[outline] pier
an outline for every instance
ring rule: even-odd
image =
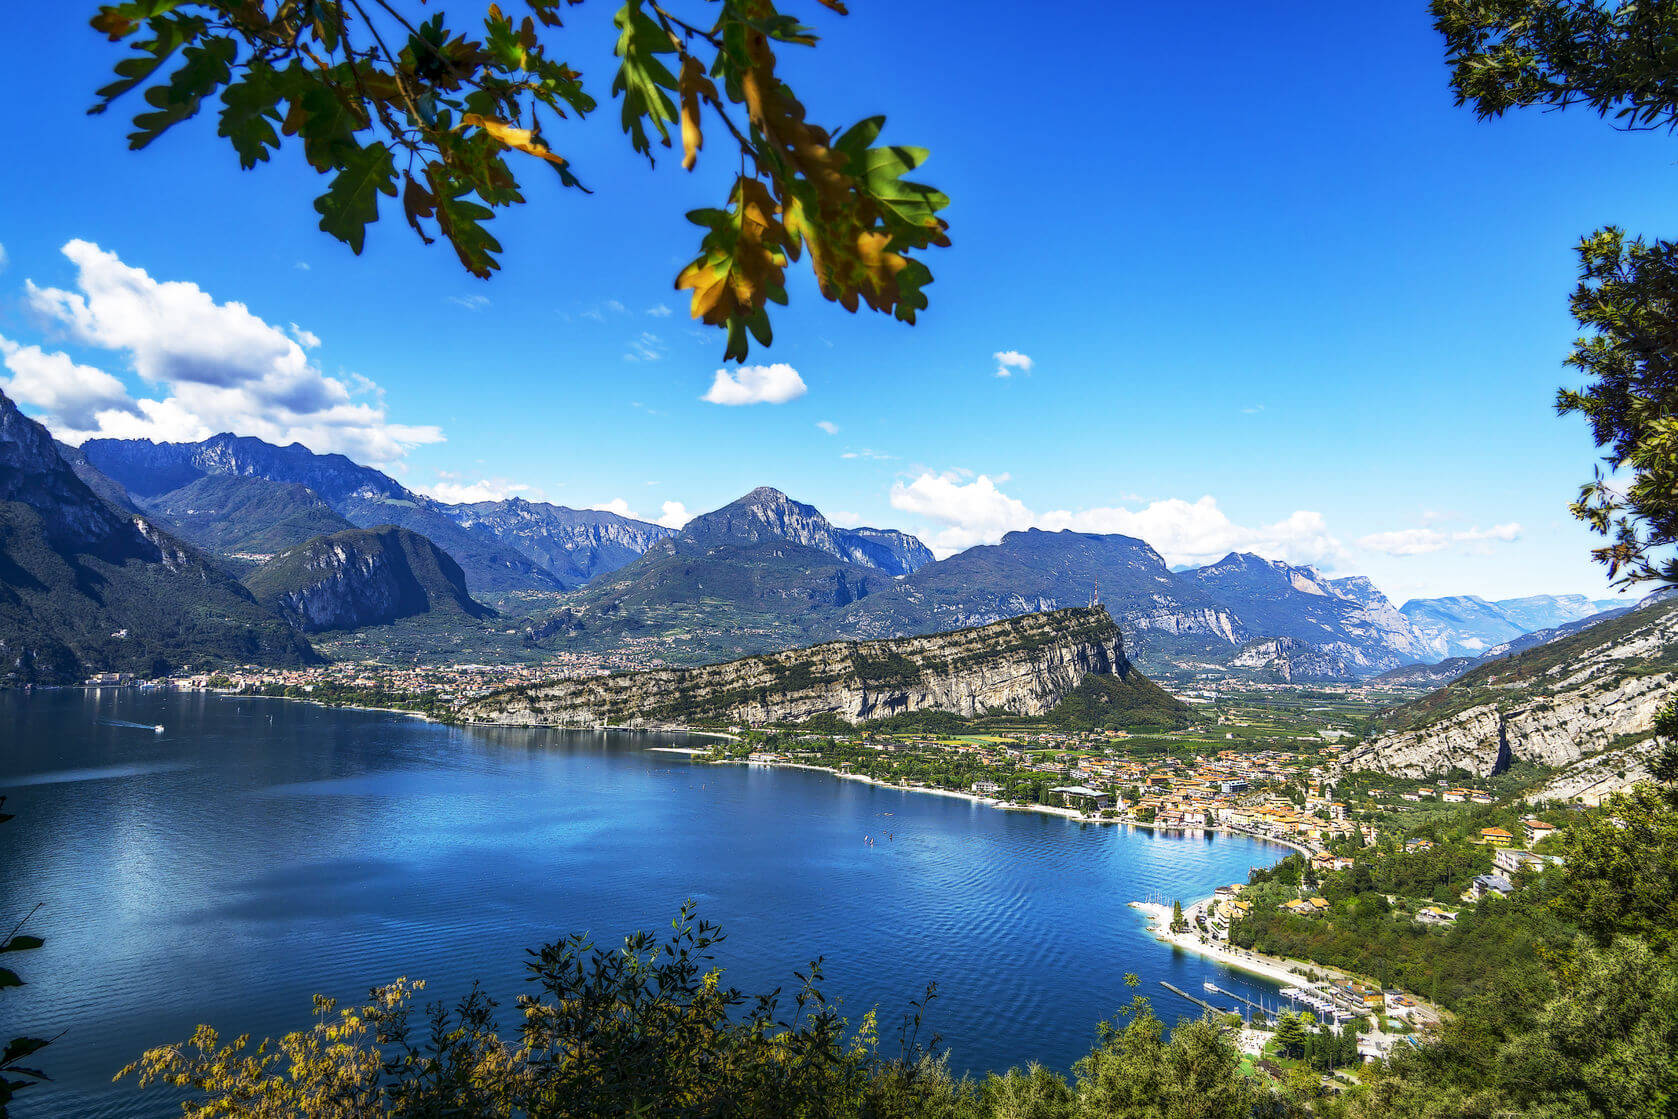
[[[1160,980],[1160,984],[1169,991],[1182,997],[1208,1011],[1223,1013],[1220,1009],[1205,1001],[1185,991],[1166,981]]]

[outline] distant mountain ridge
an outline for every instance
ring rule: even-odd
[[[316,454],[297,442],[282,448],[259,439],[223,433],[197,443],[154,443],[149,440],[92,439],[80,447],[89,462],[141,500],[157,499],[210,475],[248,476],[305,486],[353,525],[366,528],[390,523],[422,534],[450,553],[465,571],[472,588],[488,592],[518,589],[560,590],[570,585],[523,554],[502,544],[493,535],[473,533],[456,524],[443,503],[410,491],[387,475],[337,454]]]
[[[1591,600],[1582,595],[1539,595],[1492,601],[1473,595],[1409,600],[1400,608],[1431,655],[1437,658],[1483,655],[1492,648],[1538,630],[1553,628],[1584,619],[1605,610],[1629,607],[1631,603],[1621,600]]]
[[[1177,576],[1196,585],[1214,599],[1230,604],[1248,631],[1268,642],[1292,642],[1244,649],[1234,662],[1245,667],[1273,668],[1286,679],[1334,679],[1380,672],[1421,657],[1422,646],[1401,613],[1366,579],[1359,577],[1331,581],[1311,567],[1301,567],[1247,553],[1232,553],[1216,563]]]
[[[598,510],[578,510],[522,498],[452,505],[409,490],[388,475],[344,457],[225,434],[190,445],[99,438],[64,455],[114,505],[126,501],[215,553],[259,558],[347,528],[392,525],[418,533],[459,563],[469,595],[519,591],[569,592],[558,612],[527,627],[531,642],[597,647],[632,638],[666,640],[677,660],[743,655],[826,639],[885,638],[968,627],[1036,611],[1087,605],[1099,595],[1131,637],[1134,657],[1151,672],[1217,669],[1272,679],[1331,680],[1374,676],[1402,665],[1451,657],[1471,657],[1573,624],[1600,606],[1581,596],[1535,596],[1491,602],[1475,597],[1412,600],[1399,609],[1364,576],[1329,578],[1315,569],[1237,552],[1204,567],[1172,569],[1145,541],[1118,535],[1027,530],[938,561],[914,536],[893,530],[837,527],[815,508],[767,486],[688,522],[680,531]]]
[[[449,516],[464,529],[485,532],[519,550],[572,585],[580,585],[600,574],[613,571],[636,559],[654,543],[673,534],[673,529],[599,510],[581,510],[514,497],[504,500],[443,506]]]
[[[1128,536],[1030,530],[1007,533],[998,544],[979,546],[927,565],[879,593],[845,606],[826,625],[828,635],[873,638],[938,631],[984,624],[1024,613],[1089,605],[1097,596],[1128,634],[1136,657],[1147,663],[1163,663],[1155,655],[1211,656],[1246,639],[1244,626],[1230,611],[1193,586],[1177,580],[1151,545]]]
[[[211,475],[143,502],[146,510],[170,524],[196,546],[224,555],[271,555],[313,538],[356,527],[310,489],[298,483],[275,482],[255,475]]]
[[[319,659],[303,638],[257,604],[248,592],[198,552],[145,518],[100,496],[83,481],[42,426],[21,414],[10,399],[0,392],[0,681],[69,683],[97,671],[125,671],[151,676],[195,666],[255,663],[296,665]]]

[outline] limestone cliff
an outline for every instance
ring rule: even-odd
[[[735,723],[795,722],[826,713],[854,722],[931,709],[973,717],[995,709],[1026,716],[1043,715],[1090,674],[1113,674],[1129,670],[1119,629],[1103,608],[1093,606],[1026,615],[980,627],[936,635],[865,642],[839,642],[690,669],[671,669],[567,680],[541,686],[516,688],[472,701],[461,710],[462,718],[475,722],[554,726],[661,725],[716,721]]]
[[[354,529],[315,538],[279,554],[246,577],[246,584],[253,594],[305,632],[355,628],[434,611],[455,613],[476,619],[494,613],[468,596],[462,571],[447,554],[423,536],[391,525],[369,530]]]
[[[1384,730],[1345,758],[1345,765],[1418,778],[1459,768],[1478,775],[1494,774],[1518,759],[1553,768],[1569,767],[1609,751],[1623,751],[1648,735],[1657,709],[1671,700],[1678,685],[1678,602],[1658,600],[1565,639],[1476,668],[1443,689],[1385,713],[1379,721]]]

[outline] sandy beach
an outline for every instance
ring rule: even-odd
[[[1268,979],[1286,986],[1300,985],[1306,981],[1300,970],[1313,970],[1320,975],[1329,970],[1306,963],[1261,956],[1239,949],[1212,943],[1202,943],[1198,932],[1174,933],[1169,932],[1173,911],[1171,906],[1133,901],[1130,905],[1148,916],[1148,932],[1160,941],[1202,956],[1229,967]],[[1192,923],[1194,914],[1211,899],[1202,899],[1185,908],[1185,917]]]

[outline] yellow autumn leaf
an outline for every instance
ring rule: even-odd
[[[478,127],[489,133],[492,137],[505,146],[519,150],[559,165],[565,165],[567,161],[553,152],[529,129],[520,128],[503,121],[473,113],[462,115],[462,127]]]

